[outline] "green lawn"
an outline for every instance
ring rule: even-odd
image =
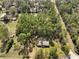
[[[13,22],[9,22],[6,26],[8,27],[9,33],[16,33],[16,27],[17,21],[11,21]]]

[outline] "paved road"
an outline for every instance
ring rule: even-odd
[[[74,49],[74,45],[72,41],[71,36],[70,36],[68,31],[67,30],[62,18],[57,8],[55,0],[51,0],[54,4],[55,9],[60,18],[60,22],[62,25],[62,29],[66,30],[67,34],[68,43],[70,43],[71,44],[73,49]],[[70,55],[70,59],[79,59],[79,55],[77,55],[77,54],[72,52],[72,50],[70,50],[69,55]]]
[[[70,59],[79,59],[79,55],[78,55],[74,53],[70,50],[69,55],[70,55]]]
[[[54,0],[52,0],[50,1],[54,3],[54,7],[56,11],[57,15],[59,15],[60,21],[61,26],[62,24],[62,31],[66,31],[66,35],[67,33],[66,37],[68,40],[67,39],[68,43],[72,46],[72,49],[74,49],[74,45],[72,41],[71,37],[68,31],[67,30],[62,18],[58,9],[56,5],[56,1]]]

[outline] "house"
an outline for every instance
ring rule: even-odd
[[[50,46],[49,41],[44,40],[46,41],[40,41],[42,40],[38,41],[37,46],[38,47],[49,47]]]
[[[0,5],[0,10],[2,10],[2,5]]]
[[[4,13],[0,16],[0,21],[9,21],[11,19],[11,15],[6,15],[8,14]]]
[[[14,15],[12,14],[8,11],[6,12],[5,12],[0,15],[0,21],[11,21],[9,20],[14,21],[17,19],[18,14],[16,12]]]
[[[30,12],[34,12],[35,13],[36,12],[36,8],[32,7],[31,9],[30,7]]]
[[[0,21],[3,21],[4,19],[4,15],[5,17],[6,13],[4,13],[0,15]]]
[[[2,9],[2,2],[0,2],[0,9]]]
[[[42,11],[40,7],[41,6],[41,2],[46,0],[29,0],[30,6],[30,12],[34,13]]]
[[[45,47],[49,47],[49,41],[43,41],[43,46]]]
[[[17,5],[14,1],[12,5],[12,6],[16,6]]]
[[[40,41],[37,43],[37,47],[41,47],[42,45],[42,41]]]

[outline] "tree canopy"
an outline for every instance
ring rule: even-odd
[[[5,38],[3,39],[8,39],[9,35],[8,30],[7,28],[4,24],[0,23],[0,39]]]
[[[56,26],[58,25],[52,23],[52,21],[49,17],[48,15],[39,13],[40,14],[36,14],[38,15],[36,16],[29,14],[23,14],[19,19],[17,27],[17,34],[24,33],[26,34],[29,33],[33,36],[36,35],[34,36],[39,36],[44,37],[48,36],[48,37],[52,36],[52,33],[56,30]]]

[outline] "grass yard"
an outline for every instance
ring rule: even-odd
[[[10,22],[6,25],[8,28],[10,35],[12,33],[16,33],[16,27],[17,21],[13,21],[11,22]]]

